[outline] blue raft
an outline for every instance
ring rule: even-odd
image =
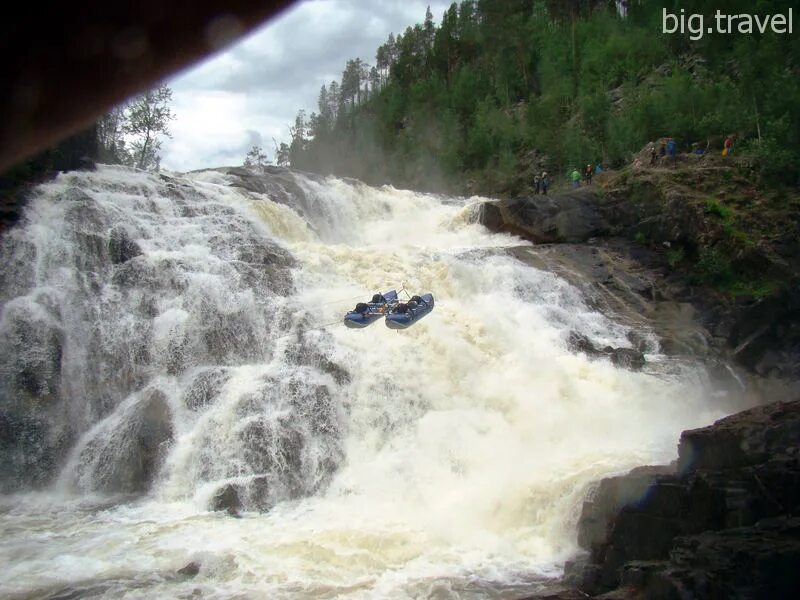
[[[404,329],[410,326],[432,311],[434,307],[434,299],[432,294],[428,293],[421,296],[412,296],[408,303],[398,303],[385,318],[385,322],[386,326],[392,329]]]
[[[398,304],[398,298],[396,290],[391,290],[383,294],[375,294],[370,302],[366,303],[358,303],[354,310],[347,312],[344,318],[344,325],[350,328],[364,328],[387,314],[393,308]]]

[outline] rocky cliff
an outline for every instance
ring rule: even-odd
[[[568,278],[601,311],[655,332],[665,355],[704,361],[713,377],[737,394],[744,390],[749,402],[797,398],[800,373],[800,199],[796,191],[759,188],[746,162],[683,156],[673,163],[643,167],[641,161],[618,173],[606,173],[595,185],[544,196],[515,198],[482,203],[475,218],[492,231],[510,232],[535,244],[513,250],[518,259]],[[800,521],[795,514],[800,502],[800,401],[779,402],[738,413],[702,429],[682,433],[677,459],[672,465],[640,467],[623,476],[604,479],[592,490],[582,509],[577,540],[586,553],[567,564],[564,582],[569,587],[546,596],[554,598],[775,598],[792,596],[800,583]],[[593,355],[610,349],[593,348],[573,338],[574,349]]]
[[[795,515],[800,505],[800,400],[758,407],[720,420],[708,427],[682,433],[676,462],[666,467],[643,467],[623,476],[603,479],[584,504],[579,524],[578,541],[588,554],[566,565],[566,581],[589,596],[660,598],[791,598],[800,584],[800,521]]]
[[[644,316],[654,321],[666,354],[702,356],[708,347],[756,376],[792,386],[800,376],[800,195],[791,190],[758,187],[746,162],[727,162],[710,157],[683,157],[673,165],[649,167],[633,166],[619,172],[604,174],[595,185],[549,195],[509,199],[483,203],[475,218],[491,230],[513,233],[537,244],[537,255],[548,254],[546,267],[574,279],[569,273],[581,272],[588,295],[600,296],[614,304],[622,291],[629,298],[608,309],[625,311],[642,304]],[[662,320],[659,313],[677,310],[687,328]]]

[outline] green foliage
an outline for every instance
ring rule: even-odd
[[[563,173],[572,165],[601,162],[613,168],[624,164],[649,141],[672,135],[683,149],[695,142],[718,153],[725,135],[737,133],[736,155],[748,152],[760,176],[770,182],[793,183],[800,163],[800,95],[800,45],[796,36],[768,34],[707,36],[693,43],[686,36],[661,34],[662,3],[631,2],[628,19],[619,18],[612,3],[601,0],[467,0],[450,6],[436,28],[429,13],[423,23],[390,38],[377,51],[374,68],[357,59],[346,62],[340,85],[334,82],[320,93],[320,119],[302,144],[293,144],[292,165],[415,187],[443,184],[461,190],[467,178],[483,183],[484,191],[513,190],[518,168],[531,153],[548,158],[542,166],[552,173]],[[760,1],[756,7],[741,0],[732,0],[730,11],[774,13],[792,6],[791,0]],[[690,0],[688,5],[668,3],[671,8],[713,15],[718,5],[710,0]]]
[[[123,126],[123,130],[130,140],[129,151],[126,155],[128,164],[140,169],[150,169],[157,170],[160,165],[160,135],[169,137],[168,124],[175,117],[169,107],[172,97],[172,90],[167,86],[162,84],[154,88],[146,91],[133,99],[126,107],[126,119]]]
[[[761,178],[767,182],[792,184],[797,182],[799,162],[798,155],[772,137],[768,137],[761,140],[754,140],[747,146],[754,164]]]
[[[700,276],[702,281],[713,285],[730,284],[733,280],[733,275],[730,258],[721,250],[715,247],[710,247],[702,251],[696,265],[697,272]]]
[[[644,245],[646,242],[646,237],[644,233],[640,231],[634,235],[634,241],[639,244]]]
[[[704,210],[706,214],[715,216],[723,221],[724,223],[729,224],[732,217],[732,213],[731,209],[723,205],[715,198],[710,198],[705,201]]]
[[[685,252],[684,247],[680,246],[672,249],[667,252],[667,263],[671,268],[675,268],[683,262],[685,258]]]
[[[245,167],[251,168],[256,171],[263,171],[265,167],[270,163],[266,154],[260,146],[254,145],[248,152],[243,163]]]

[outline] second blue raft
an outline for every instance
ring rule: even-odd
[[[386,326],[392,329],[404,329],[410,326],[425,316],[433,310],[434,306],[434,298],[430,292],[421,296],[412,296],[408,303],[398,303],[385,318],[385,322]]]

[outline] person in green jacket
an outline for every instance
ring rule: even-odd
[[[572,183],[572,188],[577,188],[580,186],[581,176],[580,172],[574,167],[570,175],[570,179]]]

